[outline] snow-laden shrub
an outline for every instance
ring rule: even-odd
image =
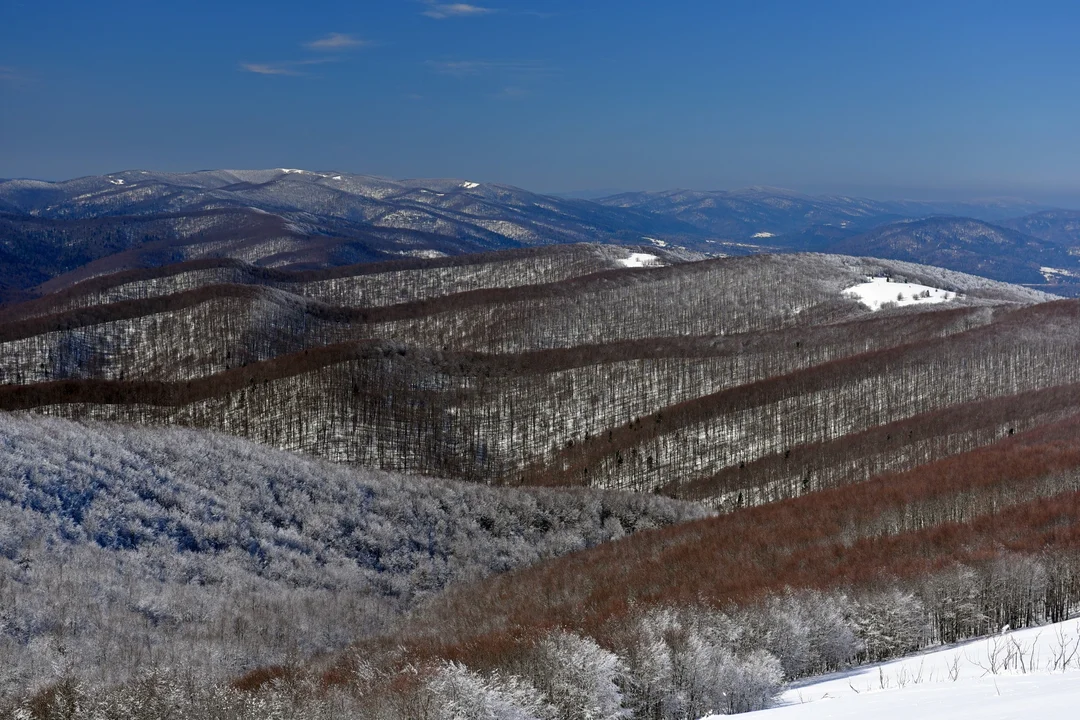
[[[561,631],[550,634],[538,643],[530,659],[530,677],[536,686],[542,690],[556,711],[558,720],[616,720],[630,717],[629,711],[623,708],[623,700],[619,682],[626,672],[622,661],[613,653],[600,647],[593,639],[568,632]]]
[[[557,717],[554,709],[545,700],[542,693],[527,681],[517,676],[494,673],[486,676],[472,671],[461,663],[449,662],[442,667],[427,684],[427,690],[430,695],[427,718],[432,720],[553,720]]]

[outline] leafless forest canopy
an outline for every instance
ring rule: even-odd
[[[976,277],[901,262],[827,255],[757,256],[696,261],[654,249],[657,267],[622,267],[631,250],[614,246],[575,245],[291,272],[214,259],[97,277],[0,312],[0,566],[1,711],[21,717],[156,717],[172,706],[192,717],[583,718],[674,720],[763,708],[785,680],[985,633],[1068,617],[1080,599],[1080,304]],[[874,276],[955,292],[949,302],[870,309],[843,291]]]

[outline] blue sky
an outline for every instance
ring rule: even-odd
[[[1080,2],[828,1],[475,0],[469,3],[411,0],[171,2],[0,0],[0,177],[62,178],[134,168],[185,170],[216,167],[303,167],[407,177],[455,177],[510,183],[541,191],[588,189],[730,188],[763,183],[812,192],[844,192],[875,196],[943,197],[1012,194],[1037,198],[1080,197]]]

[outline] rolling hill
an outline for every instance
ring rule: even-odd
[[[9,308],[0,330],[0,407],[70,417],[218,429],[284,449],[357,465],[500,484],[591,486],[666,493],[729,508],[862,479],[871,473],[990,442],[1007,428],[1026,428],[1055,417],[1073,396],[1059,392],[1047,403],[1043,395],[1074,384],[1075,305],[1013,286],[897,262],[820,255],[752,256],[639,268],[624,267],[629,251],[611,246],[566,246],[492,255],[293,273],[227,263],[199,263],[96,279],[39,301]],[[961,294],[950,301],[874,311],[845,292],[872,276],[904,279]],[[937,423],[944,412],[958,427],[944,445],[930,433],[898,430]],[[898,439],[888,453],[868,449],[871,438],[895,431]]]
[[[598,242],[682,249],[688,258],[761,252],[813,251],[878,255],[884,244],[869,237],[863,245],[846,241],[890,223],[946,215],[995,222],[1026,234],[1022,216],[1032,217],[1030,231],[1040,238],[1036,210],[1061,219],[1067,214],[1022,201],[1002,200],[963,203],[887,202],[841,196],[809,196],[775,188],[751,188],[733,191],[678,191],[625,193],[592,201],[538,194],[509,186],[451,179],[395,180],[347,173],[275,169],[169,173],[135,170],[58,182],[0,180],[0,269],[4,270],[0,301],[17,301],[54,291],[95,276],[198,259],[236,259],[262,267],[302,270],[411,257],[428,258],[551,244]],[[949,259],[951,269],[979,274],[983,267],[968,256],[916,251],[888,256],[928,264]],[[977,257],[983,248],[971,244],[971,228],[937,228],[938,237]],[[1016,273],[1006,276],[992,259],[987,269],[995,279],[1015,280]],[[990,258],[1000,250],[984,231]]]
[[[285,170],[168,175],[129,173],[57,184],[0,184],[11,302],[0,307],[0,648],[11,659],[0,676],[0,711],[38,718],[134,705],[197,716],[261,717],[287,706],[303,717],[443,718],[450,714],[559,720],[581,717],[587,703],[615,718],[678,720],[766,707],[788,681],[997,630],[1063,620],[1080,604],[1077,425],[1080,402],[1080,304],[1030,288],[1067,282],[1071,255],[1062,218],[1030,216],[1014,229],[960,217],[907,218],[896,205],[768,191],[625,195],[625,207],[546,199],[509,188],[456,181],[407,182]],[[844,253],[762,253],[768,249],[844,249]],[[532,236],[500,222],[514,212]]]

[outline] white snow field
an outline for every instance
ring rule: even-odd
[[[631,253],[628,258],[621,259],[617,259],[616,262],[624,267],[637,268],[650,267],[654,267],[660,264],[658,256],[645,253]]]
[[[1049,267],[1040,267],[1040,272],[1048,282],[1052,282],[1056,276],[1063,277],[1071,277],[1075,278],[1080,276],[1077,272],[1068,270]]]
[[[900,306],[941,303],[956,298],[956,293],[916,283],[891,282],[885,277],[874,277],[865,282],[845,289],[842,294],[853,297],[874,311],[879,310],[888,303]]]
[[[879,664],[871,665],[793,683],[781,696],[777,707],[744,715],[762,720],[950,720],[965,718],[992,720],[1080,718],[1080,620],[1073,619],[1058,624],[1006,633]]]

